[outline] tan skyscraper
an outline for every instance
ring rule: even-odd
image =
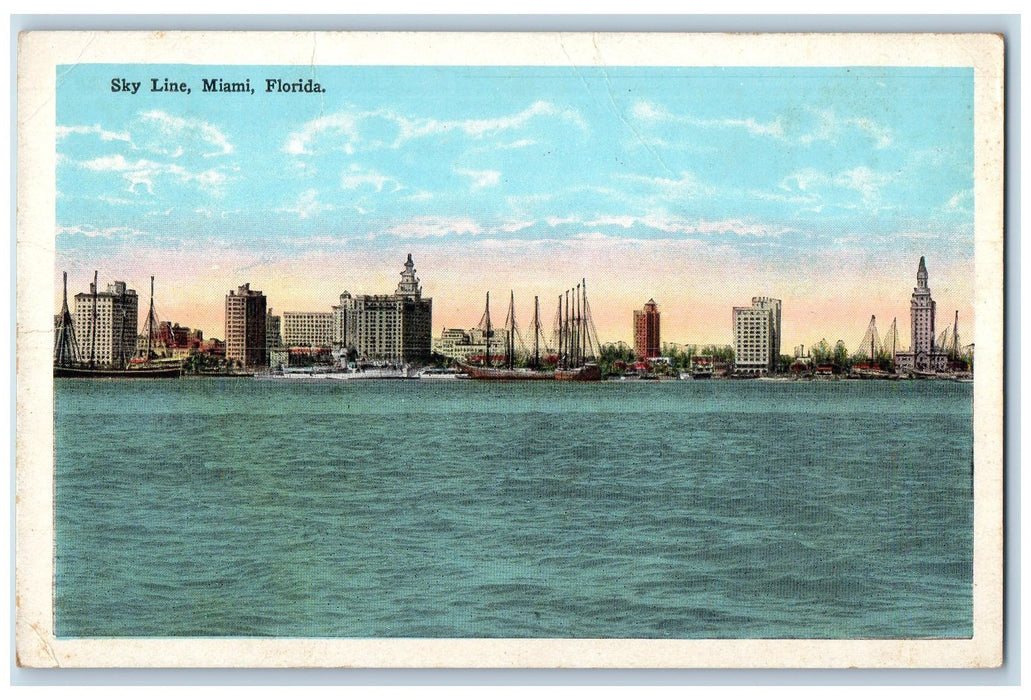
[[[896,353],[896,370],[940,371],[946,368],[948,358],[946,353],[935,347],[936,304],[931,295],[931,291],[928,285],[928,273],[923,255],[919,262],[917,274],[917,285],[914,289],[911,299],[911,347],[909,353]]]

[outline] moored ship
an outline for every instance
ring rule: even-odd
[[[89,360],[85,359],[76,339],[74,324],[67,302],[67,273],[64,273],[63,303],[59,321],[55,330],[55,342],[53,376],[57,378],[138,379],[180,378],[182,374],[182,364],[179,360],[156,357],[152,344],[157,323],[153,297],[154,280],[151,276],[151,295],[147,326],[147,340],[145,354],[140,358],[129,357],[125,350],[127,345],[125,338],[119,337],[117,346],[119,350],[118,361],[114,361],[114,352],[110,363],[102,364],[97,361],[98,311],[98,274],[96,270],[90,294],[92,305],[89,330]],[[119,326],[120,334],[124,336],[129,315],[123,310]],[[136,340],[136,329],[132,327],[132,339],[129,344],[134,345]],[[114,318],[115,311],[113,304],[110,312]],[[134,325],[136,315],[133,309],[132,316]]]
[[[533,354],[524,344],[515,321],[514,294],[510,294],[510,306],[505,328],[504,366],[492,366],[491,340],[493,333],[490,317],[489,291],[487,295],[485,311],[480,324],[486,340],[486,351],[481,365],[459,361],[458,366],[473,379],[499,381],[600,381],[602,377],[600,368],[594,361],[597,338],[586,295],[586,281],[582,280],[576,287],[560,295],[554,334],[557,344],[553,358],[554,369],[544,369],[541,362],[542,334],[539,316],[539,300],[535,297],[533,329]],[[528,367],[516,367],[517,344],[527,361]],[[551,352],[545,343],[543,349],[546,355]]]

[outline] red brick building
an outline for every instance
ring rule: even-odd
[[[644,306],[643,310],[634,310],[634,353],[639,358],[646,358],[657,357],[661,355],[660,335],[660,313],[657,308],[657,303],[651,298]]]

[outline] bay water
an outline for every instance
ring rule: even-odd
[[[288,383],[235,378],[119,381],[56,380],[55,627],[58,637],[241,637],[860,638],[969,637],[972,632],[972,386],[949,382],[771,381],[602,382],[593,384],[388,381]]]

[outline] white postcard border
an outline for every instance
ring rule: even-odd
[[[18,73],[17,300],[16,646],[19,665],[35,667],[160,667],[691,668],[994,667],[1002,662],[1003,196],[1003,43],[1001,37],[982,34],[686,34],[333,32],[31,32],[20,36]],[[281,65],[584,65],[971,66],[975,76],[975,336],[978,346],[978,378],[974,385],[974,634],[971,640],[676,640],[180,639],[55,639],[53,625],[54,522],[52,330],[54,301],[51,285],[55,256],[55,126],[56,66],[78,63],[164,63]]]

